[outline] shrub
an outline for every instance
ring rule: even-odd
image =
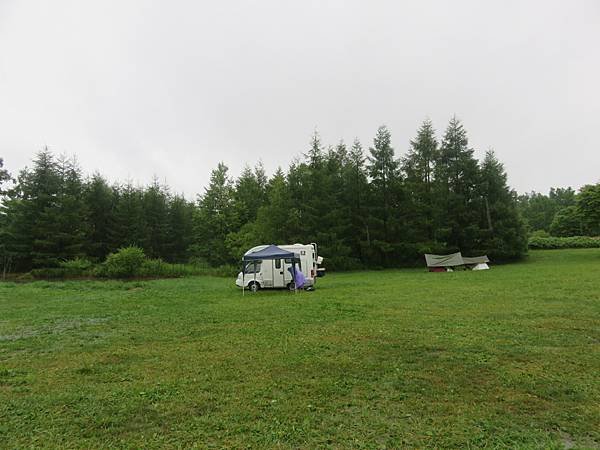
[[[92,262],[85,258],[74,258],[76,259],[64,261],[60,263],[60,267],[67,269],[79,271],[84,271],[89,270],[93,266]]]
[[[30,274],[33,279],[53,280],[63,279],[67,277],[68,273],[67,269],[60,267],[53,267],[51,268],[39,268],[31,270]]]
[[[64,275],[68,277],[73,277],[90,275],[92,272],[93,266],[92,262],[87,259],[83,258],[74,258],[76,259],[64,261],[60,263],[60,268],[64,270]]]
[[[569,237],[534,237],[529,238],[529,249],[553,249],[576,248],[600,248],[600,238],[596,237],[579,236]]]
[[[110,254],[105,261],[96,272],[97,276],[113,278],[129,278],[138,275],[140,269],[146,260],[146,256],[141,248],[134,246],[122,248],[115,253]]]
[[[537,231],[533,231],[530,235],[530,238],[548,238],[552,236],[546,231],[544,230],[535,230]]]

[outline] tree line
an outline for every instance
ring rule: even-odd
[[[526,223],[529,232],[538,235],[549,235],[559,237],[584,236],[600,236],[600,183],[595,185],[585,185],[577,192],[571,188],[551,188],[547,195],[535,192],[528,193],[518,196],[518,202],[519,209]]]
[[[527,230],[522,215],[524,200],[518,201],[517,194],[509,188],[505,170],[492,151],[488,151],[482,161],[477,160],[469,144],[466,130],[458,119],[453,117],[439,140],[430,120],[423,122],[402,158],[395,155],[390,132],[385,126],[379,127],[371,145],[366,149],[357,138],[350,146],[342,141],[333,146],[324,146],[315,132],[306,153],[296,158],[285,171],[280,168],[269,178],[260,162],[254,167],[246,166],[238,177],[233,178],[222,162],[212,171],[208,185],[192,203],[155,180],[147,186],[135,186],[131,182],[111,184],[99,173],[85,178],[75,159],[55,155],[46,148],[36,155],[31,167],[23,169],[12,185],[5,170],[0,172],[3,189],[0,217],[0,251],[3,263],[15,271],[26,271],[36,267],[53,267],[65,260],[82,257],[98,262],[121,247],[135,245],[143,248],[148,256],[171,262],[205,261],[216,266],[238,262],[244,251],[255,245],[265,243],[317,242],[329,268],[342,270],[369,267],[388,267],[419,263],[424,252],[445,252],[459,250],[468,255],[486,254],[495,259],[519,258],[527,252]]]

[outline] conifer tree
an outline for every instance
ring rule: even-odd
[[[143,191],[143,209],[145,229],[143,247],[146,253],[151,258],[164,258],[169,259],[169,245],[168,238],[169,228],[168,205],[168,193],[165,188],[161,185],[155,176],[153,182]]]
[[[490,150],[486,154],[481,166],[481,181],[479,189],[483,202],[483,207],[480,211],[480,236],[477,249],[495,259],[506,259],[519,258],[527,252],[527,233],[518,211],[516,201],[516,194],[509,189],[507,182],[507,176],[503,166],[496,157],[494,152]]]
[[[265,202],[267,180],[265,175],[263,166],[259,163],[253,171],[247,164],[236,181],[235,186],[234,197],[236,212],[240,224],[248,223],[255,220],[258,210]]]
[[[402,167],[405,175],[404,185],[409,199],[410,220],[411,224],[410,229],[412,238],[417,241],[432,241],[434,237],[434,195],[433,191],[435,162],[438,158],[438,145],[432,123],[427,119],[422,124],[417,133],[417,137],[410,142],[410,149],[403,161]]]
[[[169,261],[183,263],[187,261],[188,257],[188,250],[192,242],[193,222],[193,216],[195,208],[194,204],[187,201],[183,196],[177,195],[171,198],[168,209],[168,254],[163,257]]]
[[[103,261],[110,252],[116,250],[111,244],[111,231],[114,226],[114,219],[115,197],[112,189],[104,178],[99,173],[95,173],[84,186],[83,198],[86,206],[85,213],[86,230],[85,251],[88,257],[95,261]]]
[[[232,261],[232,257],[228,252],[225,240],[230,232],[237,230],[238,224],[235,212],[233,183],[228,175],[228,167],[223,163],[219,163],[216,169],[212,171],[209,184],[204,193],[198,200],[198,208],[194,217],[194,238],[192,250],[195,255],[204,258],[212,264],[219,265]]]
[[[300,220],[299,211],[293,207],[291,193],[284,172],[279,167],[267,184],[266,195],[266,202],[259,208],[255,221],[244,224],[240,229],[232,232],[227,237],[227,247],[234,260],[238,259],[243,253],[254,246],[266,243],[278,244],[301,241]]]
[[[85,206],[83,199],[83,183],[81,169],[75,157],[68,157],[61,155],[57,161],[57,168],[61,181],[58,194],[56,198],[56,234],[52,237],[56,242],[57,250],[56,259],[62,261],[84,256],[84,242],[86,233]]]
[[[473,150],[469,148],[466,130],[457,118],[453,117],[450,121],[443,138],[435,168],[436,188],[436,200],[435,207],[437,212],[436,225],[436,238],[450,246],[469,253],[475,246],[478,233],[478,222],[481,198],[477,195],[477,187],[479,183],[479,172],[478,163],[473,154]]]
[[[57,265],[59,261],[59,248],[55,237],[58,233],[57,200],[61,187],[62,180],[55,159],[49,150],[46,148],[37,154],[34,160],[32,169],[23,169],[19,175],[17,187],[11,191],[9,199],[6,203],[8,240],[7,245],[8,250],[15,260],[15,267],[19,270],[28,270],[34,267],[52,267]]]
[[[123,247],[132,246],[145,247],[145,216],[143,208],[143,193],[142,189],[135,187],[130,181],[122,185],[114,185],[113,190],[114,202],[113,227],[110,234],[111,249],[115,250]]]
[[[342,202],[348,206],[348,214],[351,220],[348,239],[353,252],[363,264],[365,262],[364,249],[369,247],[370,241],[369,222],[367,218],[367,200],[369,197],[369,185],[367,177],[367,171],[365,166],[366,158],[360,142],[357,137],[354,141],[342,170],[343,195]]]
[[[12,263],[12,257],[8,250],[9,233],[8,230],[8,218],[6,212],[5,198],[8,193],[8,189],[3,186],[8,181],[12,179],[8,171],[3,168],[4,163],[2,158],[0,156],[0,270],[4,279],[7,272],[11,269]]]
[[[367,167],[371,186],[370,214],[371,230],[371,246],[376,252],[375,258],[377,263],[386,265],[390,264],[394,249],[393,241],[400,235],[399,226],[399,219],[401,214],[399,202],[400,196],[400,183],[399,162],[395,159],[394,150],[391,145],[391,134],[386,126],[380,126],[374,139],[374,144],[369,150],[370,154]]]

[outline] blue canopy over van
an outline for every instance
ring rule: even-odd
[[[247,254],[243,256],[243,261],[263,260],[280,259],[291,259],[295,261],[299,261],[299,257],[295,253],[282,249],[275,245],[270,245],[265,248],[261,250]]]

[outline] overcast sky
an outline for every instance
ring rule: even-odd
[[[97,170],[114,180],[150,181],[154,174],[188,197],[204,190],[211,168],[223,160],[236,176],[244,165],[261,159],[270,173],[307,149],[311,133],[317,127],[325,144],[335,144],[341,137],[350,144],[356,136],[368,147],[379,124],[389,125],[398,157],[404,154],[422,119],[430,117],[440,135],[453,114],[462,120],[478,156],[492,146],[508,171],[510,185],[519,191],[545,191],[551,186],[579,186],[600,181],[600,1],[347,1],[267,0],[260,1],[0,0],[0,156],[13,174],[29,162],[36,151],[47,145],[57,153],[76,154],[86,174]]]

